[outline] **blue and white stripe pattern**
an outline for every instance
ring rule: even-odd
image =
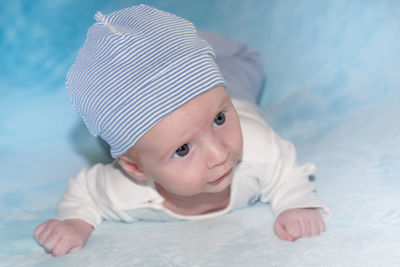
[[[67,76],[66,87],[74,108],[79,112],[92,135],[101,137],[110,145],[112,157],[116,158],[122,155],[135,144],[138,139],[160,120],[196,96],[205,92],[218,85],[225,85],[224,80],[215,62],[215,53],[207,42],[199,37],[192,23],[175,15],[144,5],[140,5],[114,12],[108,15],[104,15],[98,12],[95,16],[97,22],[89,29],[86,40]]]

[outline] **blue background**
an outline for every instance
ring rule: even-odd
[[[316,1],[212,0],[194,1],[175,0],[163,1],[139,1],[16,0],[0,2],[0,245],[0,266],[28,266],[46,264],[68,266],[75,264],[95,265],[190,266],[248,265],[295,266],[399,266],[400,220],[400,47],[400,1],[345,1]],[[264,61],[266,82],[260,104],[267,120],[280,134],[296,143],[300,161],[314,161],[318,169],[316,180],[318,192],[335,213],[327,222],[328,231],[318,238],[300,240],[292,244],[279,241],[272,233],[273,218],[268,209],[260,205],[207,221],[158,224],[150,223],[131,224],[105,223],[83,251],[55,260],[35,243],[32,234],[35,225],[55,216],[56,204],[65,188],[67,179],[85,166],[109,160],[95,139],[90,137],[71,106],[64,90],[65,75],[85,39],[87,29],[94,23],[93,16],[97,10],[106,13],[140,3],[144,3],[176,14],[194,22],[196,26],[248,44],[261,53]]]

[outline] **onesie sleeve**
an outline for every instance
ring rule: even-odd
[[[297,161],[295,148],[292,143],[282,138],[270,128],[270,136],[266,137],[271,141],[268,148],[270,151],[270,156],[265,164],[265,173],[261,177],[260,181],[261,193],[261,202],[269,202],[276,217],[285,210],[297,208],[318,208],[323,216],[325,217],[330,215],[330,211],[322,201],[316,194],[315,189],[315,184],[310,181],[310,177],[316,170],[314,164],[310,163],[301,164]]]
[[[137,185],[128,178],[115,164],[97,164],[90,168],[81,170],[76,177],[70,178],[67,188],[58,206],[58,214],[57,219],[61,220],[70,219],[80,219],[85,221],[90,224],[95,228],[100,224],[103,219],[112,220],[125,221],[130,222],[136,219],[131,217],[125,211],[136,207],[150,197],[149,187]]]
[[[315,166],[311,163],[301,164],[297,161],[295,148],[292,143],[280,137],[267,123],[258,113],[255,106],[245,101],[235,99],[233,102],[238,112],[241,124],[244,144],[243,149],[242,164],[249,167],[246,168],[247,176],[254,177],[258,180],[261,195],[260,201],[266,203],[270,203],[274,214],[277,216],[285,210],[296,208],[318,208],[323,216],[329,215],[330,211],[326,206],[318,197],[315,192],[315,184],[308,179],[315,171]]]

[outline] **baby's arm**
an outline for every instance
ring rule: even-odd
[[[57,220],[49,220],[42,224],[37,227],[34,232],[34,235],[37,241],[44,247],[46,251],[54,256],[62,256],[70,252],[76,251],[82,248],[85,244],[88,238],[90,237],[93,230],[93,226],[84,221],[80,219],[68,219],[63,221]]]
[[[43,246],[46,251],[54,256],[62,256],[70,252],[79,250],[84,246],[88,238],[90,237],[95,225],[100,221],[100,213],[95,204],[96,200],[93,199],[93,192],[91,184],[88,180],[92,180],[91,170],[83,170],[75,177],[71,178],[68,182],[68,186],[62,200],[58,205],[58,217],[54,220],[49,220],[39,225],[34,231],[34,235],[38,243]],[[85,221],[93,222],[91,224]]]
[[[69,252],[78,250],[83,247],[95,228],[99,225],[103,218],[114,220],[120,220],[115,209],[115,198],[113,194],[114,187],[118,185],[118,181],[125,179],[116,168],[111,165],[107,165],[97,164],[91,168],[82,170],[76,177],[71,178],[68,182],[68,187],[62,199],[58,205],[58,215],[56,219],[47,221],[37,227],[34,232],[35,239],[44,247],[47,252],[51,253],[55,256],[61,256]]]
[[[277,151],[279,155],[277,161],[277,169],[276,167],[274,186],[269,188],[270,200],[272,207],[278,215],[274,224],[274,230],[278,237],[284,240],[291,241],[296,241],[298,238],[316,236],[325,231],[325,224],[322,216],[321,211],[327,215],[329,212],[324,205],[314,193],[315,186],[308,178],[314,171],[315,167],[311,164],[298,164],[296,157],[296,152],[293,144],[283,139],[275,133],[273,134],[277,145]]]
[[[293,145],[279,136],[266,124],[264,129],[261,131],[254,126],[247,124],[247,131],[257,132],[257,130],[261,132],[259,138],[248,138],[247,144],[248,150],[252,149],[258,158],[265,160],[260,171],[261,202],[270,203],[273,211],[277,215],[274,227],[275,232],[281,239],[294,241],[298,238],[317,235],[325,231],[325,225],[323,220],[323,216],[331,214],[325,205],[315,194],[315,184],[309,180],[309,176],[314,173],[315,169],[314,164],[300,164],[297,162],[295,149]],[[261,150],[259,147],[266,148]]]

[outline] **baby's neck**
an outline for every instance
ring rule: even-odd
[[[230,199],[230,186],[223,191],[219,193],[204,193],[194,196],[188,196],[190,197],[176,195],[163,189],[163,188],[155,182],[156,189],[164,199],[163,205],[168,209],[178,214],[187,216],[191,216],[204,214],[224,209],[229,205]]]

